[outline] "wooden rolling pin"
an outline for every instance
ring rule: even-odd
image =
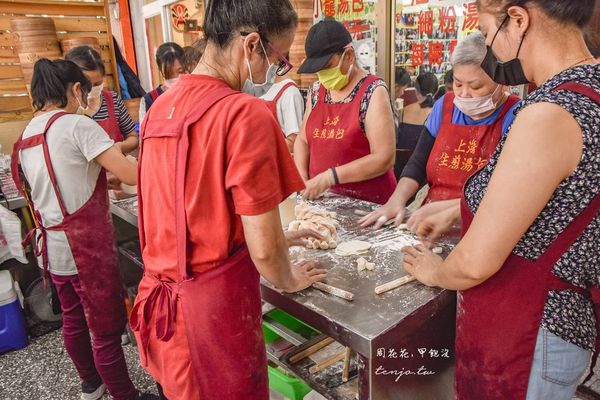
[[[379,295],[380,294],[387,292],[402,286],[415,280],[416,280],[416,278],[410,275],[406,275],[406,276],[384,284],[376,287],[375,289],[375,293]]]
[[[325,347],[334,342],[334,338],[328,337],[319,342],[318,342],[302,351],[290,357],[290,363],[294,364],[315,353]]]
[[[309,373],[314,374],[342,360],[344,360],[346,353],[346,351],[345,351],[333,356],[332,356],[325,360],[309,368]]]
[[[350,347],[346,347],[344,362],[344,365],[342,373],[342,382],[346,382],[349,380],[350,364],[351,353],[352,351]]]
[[[315,282],[312,286],[317,289],[322,291],[344,299],[350,301],[352,301],[354,297],[354,294],[345,290],[328,285],[321,282]]]

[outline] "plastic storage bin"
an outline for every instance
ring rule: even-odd
[[[312,389],[301,380],[291,376],[275,366],[269,365],[268,368],[269,384],[270,388],[276,391],[290,400],[302,400]],[[318,332],[314,329],[279,309],[275,309],[267,314],[269,317],[283,325],[287,328],[307,338],[309,338]],[[263,324],[263,331],[266,343],[269,344],[280,338],[278,334],[272,330],[267,326]]]
[[[25,321],[12,278],[10,271],[0,271],[0,353],[25,348],[29,343]]]

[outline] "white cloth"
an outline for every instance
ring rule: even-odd
[[[139,119],[140,129],[142,124],[144,119],[147,112],[147,109],[144,96],[140,99],[139,112]]]
[[[285,91],[279,99],[277,103],[277,115],[278,121],[283,132],[286,137],[290,136],[292,134],[298,134],[302,123],[304,112],[304,103],[303,98],[299,90],[296,86],[292,86],[285,90]],[[272,101],[287,83],[294,82],[294,81],[290,79],[285,80],[274,84],[265,95],[260,98],[264,100]]]
[[[19,218],[15,213],[0,205],[0,263],[13,258],[24,264],[28,262],[25,256],[22,245],[22,237],[21,222]]]
[[[73,213],[83,206],[89,199],[94,191],[101,167],[94,159],[113,146],[114,142],[98,124],[88,117],[71,114],[60,117],[52,126],[46,136],[50,157],[61,196],[68,212]],[[49,178],[48,170],[45,163],[42,146],[37,146],[32,148],[21,150],[20,160],[24,174],[31,187],[34,206],[40,212],[44,226],[49,227],[61,223],[63,218],[58,201]],[[78,273],[66,236],[63,232],[47,231],[47,242],[50,272],[57,275],[73,275]],[[57,112],[53,111],[33,118],[26,128],[23,134],[24,139],[42,132],[51,116]],[[39,266],[43,265],[40,257]]]

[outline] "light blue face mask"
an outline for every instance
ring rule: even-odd
[[[241,91],[256,97],[260,97],[268,92],[275,82],[276,76],[276,72],[279,67],[275,64],[271,63],[267,58],[269,65],[265,75],[265,81],[259,84],[253,82],[251,67],[248,59],[245,60],[248,68],[249,74],[249,78],[245,82]],[[261,39],[260,43],[262,48],[266,57],[266,51],[263,45]]]

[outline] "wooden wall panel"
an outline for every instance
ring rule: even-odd
[[[106,86],[118,89],[118,81],[114,75],[116,67],[110,24],[107,20],[107,0],[86,1],[62,0],[0,0],[0,141],[3,145],[4,152],[9,151],[13,142],[32,115],[31,103],[23,77],[16,48],[16,38],[11,31],[10,19],[16,16],[41,16],[53,18],[59,40],[78,37],[95,37],[99,39],[101,47],[101,53],[107,71]]]

